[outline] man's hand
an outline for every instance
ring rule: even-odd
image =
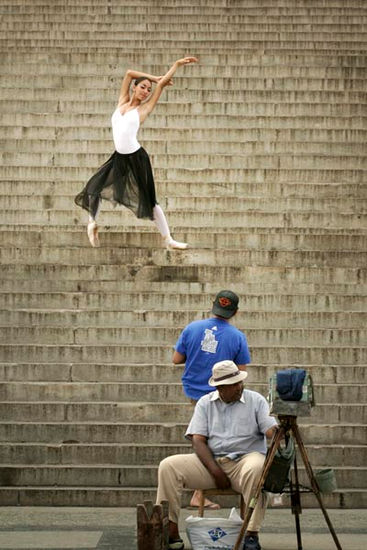
[[[215,481],[216,487],[219,489],[228,489],[231,487],[231,483],[229,479],[223,470],[218,466],[218,468],[214,471],[210,472],[213,477]]]
[[[276,434],[279,429],[279,426],[273,426],[265,432],[266,437],[269,439],[270,439]]]
[[[198,457],[207,469],[213,478],[218,489],[227,489],[231,487],[231,483],[229,479],[214,458],[212,453],[210,449],[207,444],[207,437],[197,434],[192,435],[192,440],[193,448]]]

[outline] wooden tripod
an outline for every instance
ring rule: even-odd
[[[311,484],[311,489],[317,499],[337,548],[338,550],[342,550],[341,546],[326,510],[322,501],[319,487],[313,473],[299,430],[297,423],[297,417],[288,415],[279,415],[280,426],[273,439],[266,457],[262,473],[254,494],[247,508],[242,527],[235,544],[233,550],[240,550],[241,545],[248,525],[264,484],[276,452],[280,445],[281,441],[287,432],[293,434],[305,466],[305,468]],[[295,487],[293,492],[293,486],[291,486],[292,500],[292,510],[295,515],[297,536],[298,550],[302,550],[302,545],[299,518],[299,514],[301,510],[300,503],[297,464],[295,461]]]

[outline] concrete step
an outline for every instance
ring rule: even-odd
[[[293,103],[283,106],[277,107],[276,112],[274,106],[259,103],[247,106],[242,102],[231,102],[225,108],[222,102],[178,103],[169,103],[162,99],[161,110],[154,111],[142,128],[143,132],[164,126],[196,132],[206,129],[237,129],[242,132],[255,130],[285,131],[295,131],[308,132],[316,129],[334,131],[363,130],[366,126],[366,116],[364,112],[360,114],[356,112],[348,114],[350,108],[341,103],[329,107],[320,103],[304,111],[304,106]],[[7,126],[23,126],[28,133],[30,126],[40,126],[59,131],[64,128],[81,128],[89,130],[110,132],[110,117],[116,105],[116,96],[113,101],[104,104],[100,102],[86,105],[86,102],[78,104],[74,101],[72,105],[63,103],[61,112],[61,105],[54,102],[32,102],[32,111],[29,112],[29,101],[23,103],[19,100],[16,110],[12,101],[0,101],[0,108],[3,124]],[[254,109],[252,113],[243,110],[249,108]],[[84,112],[86,108],[91,111],[91,115]],[[329,183],[334,183],[339,180],[333,180]],[[265,108],[272,112],[264,112]],[[69,110],[73,107],[75,112]]]
[[[109,401],[96,402],[93,395],[90,402],[85,402],[81,397],[81,402],[59,402],[55,400],[30,402],[26,401],[13,401],[12,393],[7,400],[0,403],[1,418],[5,421],[20,421],[39,422],[46,418],[52,418],[54,422],[72,421],[79,422],[83,421],[88,422],[163,422],[161,421],[189,423],[193,410],[192,406],[188,401],[167,403],[167,400],[162,402],[122,402],[118,401],[114,402]],[[367,405],[362,402],[354,404],[346,403],[344,399],[339,398],[338,405],[334,402],[317,404],[312,411],[312,422],[324,424],[328,422],[334,424],[341,423],[352,423],[357,417],[361,423],[367,423]],[[323,391],[316,385],[316,395],[319,403],[321,401],[320,396],[329,390]],[[354,403],[355,395],[349,390],[348,398],[350,394]],[[72,399],[68,391],[62,397]],[[248,388],[256,387],[249,383]],[[54,385],[47,384],[53,389]],[[330,394],[330,401],[334,396]],[[34,389],[33,385],[28,388]]]
[[[0,494],[0,505],[5,506],[72,506],[131,507],[147,500],[155,502],[156,496],[156,487],[134,488],[86,487],[62,487],[56,488],[51,486],[38,488],[22,487],[8,487],[1,487]],[[325,508],[366,508],[366,492],[362,489],[356,489],[346,488],[322,497]],[[314,495],[302,495],[302,508],[317,508],[317,502]],[[215,499],[224,508],[230,508],[233,504],[233,497],[219,497]],[[192,491],[183,491],[182,506],[188,506],[192,495]]]
[[[358,97],[363,100],[365,76],[362,70],[346,75],[342,71],[333,78],[331,74],[312,75],[278,75],[275,71],[270,73],[269,67],[264,71],[261,67],[256,71],[237,74],[235,80],[222,75],[200,76],[197,67],[194,75],[186,76],[179,74],[175,77],[175,84],[179,90],[185,94],[206,92],[208,98],[212,97],[213,92],[217,89],[223,92],[243,94],[243,90],[251,90],[248,96],[249,101],[256,101],[254,90],[260,90],[271,99],[270,90],[276,94],[273,99],[273,103],[282,95],[278,92],[286,92],[285,97],[292,98],[305,98],[305,92],[322,91],[326,100],[326,92],[344,92],[344,94],[336,95],[333,99],[341,98],[348,104],[348,97],[345,92],[355,92],[350,95],[353,104]],[[11,98],[10,92],[12,87],[22,92],[22,99],[42,99],[41,90],[46,101],[52,99],[52,90],[58,89],[58,100],[75,98],[77,89],[81,90],[78,96],[80,101],[91,99],[94,91],[97,100],[103,90],[106,94],[102,101],[107,102],[109,97],[116,97],[121,74],[115,76],[99,75],[61,75],[52,73],[47,75],[42,74],[38,76],[25,74],[23,80],[21,75],[13,75],[5,76],[0,87],[1,98]],[[178,91],[167,89],[167,100],[177,95]],[[263,99],[260,94],[257,101]]]
[[[177,211],[181,208],[189,215],[196,212],[202,213],[205,205],[206,213],[231,212],[235,216],[243,212],[247,213],[256,211],[257,213],[266,212],[287,212],[303,214],[304,212],[321,213],[332,211],[336,214],[367,214],[367,199],[362,198],[357,202],[354,197],[326,198],[318,197],[311,198],[293,197],[262,197],[258,198],[230,196],[212,196],[205,199],[201,197],[167,197],[164,202],[166,212]],[[42,204],[46,210],[61,210],[74,209],[74,200],[75,194],[71,195],[62,194],[57,196],[28,194],[14,195],[9,196],[0,194],[0,207],[5,210],[39,210]],[[114,211],[108,204],[103,203],[103,209]],[[361,223],[361,228],[367,232],[367,223],[364,227]]]
[[[231,7],[217,3],[215,0],[203,0],[199,7],[193,0],[186,2],[185,6],[177,6],[176,0],[169,0],[164,7],[160,6],[155,7],[154,13],[169,13],[173,10],[184,15],[192,13],[199,13],[206,14],[209,6],[211,12],[215,13],[238,14],[236,13],[251,14],[254,12],[259,15],[258,7],[269,8],[269,15],[288,13],[292,14],[327,13],[325,5],[321,6],[314,0],[310,0],[307,7],[301,6],[296,3],[290,5],[284,0],[278,3],[274,6],[269,6],[268,0],[261,0],[259,3],[254,0],[249,0],[246,5],[246,9],[240,0],[231,2]],[[39,0],[40,13],[62,13],[70,11],[74,14],[79,11],[83,14],[89,11],[99,14],[117,15],[127,13],[146,13],[146,3],[142,0],[135,2],[126,2],[123,7],[117,0],[111,2],[111,9],[106,9],[106,7],[90,0],[81,0],[80,4],[76,0],[65,5],[51,5],[47,4],[46,0]],[[329,8],[334,13],[347,13],[352,14],[357,11],[363,12],[363,0],[352,0],[347,10],[342,0],[334,0],[332,4]],[[18,13],[34,13],[29,6],[21,4],[12,0],[9,5]],[[5,10],[5,13],[14,13],[11,11]]]
[[[16,487],[26,486],[30,487],[59,486],[78,487],[82,486],[87,487],[136,487],[157,486],[157,475],[158,465],[128,465],[114,466],[110,465],[84,466],[60,466],[56,465],[48,466],[40,465],[29,466],[25,465],[13,466],[3,464],[1,470],[0,479],[2,485]],[[367,479],[365,468],[353,466],[334,468],[338,489],[348,488],[355,489],[366,489],[362,482]],[[299,473],[300,483],[309,485],[308,478],[304,469],[299,466]]]
[[[304,251],[333,251],[347,250],[351,252],[365,250],[367,228],[356,229],[354,234],[346,229],[339,232],[324,228],[317,230],[309,229],[302,234],[300,230],[288,228],[269,229],[253,228],[247,231],[244,229],[238,232],[217,228],[209,233],[205,230],[185,231],[185,238],[193,248],[207,248],[253,250],[282,250],[286,251],[302,249]],[[64,227],[36,226],[3,225],[0,231],[0,240],[4,249],[32,247],[53,247],[57,248],[70,247],[86,247],[86,227],[79,228],[72,226],[66,231]],[[103,236],[103,243],[106,248],[154,248],[162,246],[160,237],[155,229],[137,232],[136,228],[103,226],[99,228]],[[199,205],[200,201],[193,201]],[[170,211],[163,206],[166,212]],[[177,199],[177,205],[181,201]],[[169,199],[172,203],[176,201]]]
[[[167,142],[166,139],[153,140],[144,139],[144,146],[153,157],[157,154],[180,154],[190,155],[194,150],[196,154],[211,155],[261,155],[265,153],[278,155],[300,153],[314,155],[339,155],[345,157],[359,155],[363,155],[365,143],[362,139],[359,143],[306,142],[307,141],[277,142],[248,141],[248,137],[243,132],[240,140],[234,142],[233,137],[228,135],[224,131],[220,141],[214,141],[203,143],[202,139],[191,140],[187,137],[184,141],[180,140]],[[32,151],[32,154],[45,154],[54,153],[79,155],[84,154],[104,154],[111,149],[111,140],[77,140],[63,141],[59,140],[51,141],[47,139],[23,140],[12,140],[6,139],[0,141],[2,151],[9,153]]]
[[[92,326],[84,327],[63,325],[59,326],[0,326],[1,333],[0,342],[4,344],[9,344],[42,342],[46,345],[51,344],[91,345],[95,342],[102,344],[127,344],[138,341],[140,345],[161,344],[176,341],[180,329],[176,326],[171,328],[167,326],[157,327],[151,326],[148,331],[146,325],[132,327],[126,323],[122,326],[106,326],[96,327]],[[342,348],[346,346],[362,346],[367,336],[366,329],[322,328],[253,328],[246,323],[246,334],[252,346],[282,346],[286,347],[301,346],[311,342],[317,347],[335,345]]]
[[[230,155],[178,155],[174,154],[168,155],[152,155],[153,164],[157,169],[172,170],[172,180],[183,175],[188,179],[187,166],[192,166],[191,170],[197,172],[196,178],[206,172],[206,177],[213,175],[214,179],[219,170],[229,178],[238,179],[238,170],[253,169],[268,169],[305,170],[314,163],[319,163],[321,170],[331,170],[335,168],[336,157],[332,155],[326,156],[291,154],[289,157],[285,155],[263,155],[230,157]],[[102,165],[108,158],[107,154],[98,154],[92,155],[80,153],[79,163],[76,155],[55,153],[33,153],[22,152],[16,153],[9,152],[0,154],[1,161],[8,167],[3,175],[9,180],[8,172],[17,168],[13,173],[13,177],[17,177],[17,171],[19,172],[21,166],[39,166],[48,167],[55,166],[60,167],[65,166],[82,168],[89,167],[89,178],[94,174],[89,166],[97,167]],[[348,155],[338,159],[341,170],[364,170],[367,162],[362,156]]]
[[[4,21],[3,28],[7,36],[11,37],[11,30],[17,36],[34,37],[48,37],[52,31],[53,38],[61,37],[70,38],[77,36],[89,38],[91,33],[97,32],[105,38],[112,33],[113,37],[117,35],[122,25],[128,25],[128,32],[125,36],[142,32],[148,34],[152,33],[160,36],[163,28],[169,28],[169,31],[164,31],[164,37],[169,36],[174,32],[184,37],[202,35],[219,40],[225,40],[228,36],[225,29],[226,23],[231,25],[231,39],[239,38],[245,34],[258,36],[266,32],[268,37],[273,39],[281,32],[282,38],[293,37],[295,33],[299,33],[303,38],[311,33],[316,37],[322,33],[333,33],[335,40],[341,36],[350,40],[352,35],[361,36],[364,30],[363,23],[367,18],[349,18],[344,22],[340,21],[337,23],[326,19],[313,22],[290,21],[290,18],[266,23],[241,16],[233,18],[231,22],[221,19],[220,24],[215,16],[200,18],[178,21],[170,16],[166,17],[162,16],[161,20],[152,21],[150,16],[149,21],[141,22],[132,16],[121,18],[117,21],[89,20],[82,17],[79,21],[53,18],[48,21],[38,18],[28,19],[24,17],[16,20],[10,19]],[[167,27],[163,27],[163,22],[167,23]],[[26,34],[23,33],[26,27]]]
[[[316,285],[324,283],[328,285],[341,284],[348,280],[350,284],[367,284],[367,270],[356,267],[349,268],[335,267],[275,267],[259,266],[249,267],[176,266],[128,265],[95,265],[83,266],[63,264],[56,265],[46,264],[25,265],[18,263],[0,265],[0,273],[3,280],[14,279],[23,280],[32,280],[38,277],[49,279],[59,278],[78,281],[91,280],[118,281],[122,280],[127,281],[182,282],[205,283],[209,280],[216,280],[221,287],[228,286],[229,279],[232,286],[243,283],[244,280],[256,280],[260,277],[264,284],[285,284],[290,281],[293,285],[305,283],[311,283]]]
[[[180,264],[184,266],[211,266],[222,265],[284,267],[324,267],[346,268],[351,265],[362,267],[367,264],[367,252],[358,251],[313,250],[309,251],[265,250],[235,250],[219,249],[215,250],[195,247],[180,253]],[[30,264],[109,265],[114,265],[118,262],[124,265],[133,265],[137,263],[148,265],[167,266],[176,264],[178,255],[166,251],[160,242],[159,248],[108,248],[103,246],[99,249],[92,249],[87,242],[85,248],[77,247],[67,247],[63,248],[45,247],[41,249],[37,247],[22,248],[0,248],[0,256],[2,264]],[[100,236],[103,240],[103,232]]]
[[[26,309],[18,308],[14,310],[0,310],[0,326],[29,327],[45,327],[46,330],[52,327],[92,327],[96,328],[111,327],[123,328],[130,327],[144,327],[145,329],[153,327],[185,327],[190,321],[207,318],[207,314],[194,314],[190,311],[185,310],[181,311],[151,311],[147,310],[127,311],[116,310],[108,311],[100,310],[66,309],[64,304],[60,302],[59,310]],[[236,314],[236,325],[240,330],[263,329],[313,329],[336,330],[340,328],[344,330],[357,329],[367,325],[367,312],[296,312],[276,311],[260,312],[247,310]]]
[[[137,30],[142,31],[149,27],[159,29],[164,21],[171,28],[199,30],[209,29],[221,31],[226,23],[235,26],[242,25],[247,30],[261,26],[263,30],[276,30],[280,29],[289,30],[296,28],[317,29],[323,27],[342,31],[344,29],[352,31],[355,25],[360,26],[366,19],[365,12],[362,8],[360,15],[356,15],[356,10],[352,8],[352,13],[346,12],[339,15],[334,5],[327,13],[313,15],[313,9],[316,13],[319,8],[315,7],[307,13],[293,12],[280,15],[272,9],[273,5],[266,8],[271,10],[264,23],[264,15],[250,7],[249,12],[241,13],[241,5],[236,13],[231,14],[227,11],[230,7],[223,8],[219,24],[217,15],[206,11],[205,18],[197,14],[186,13],[185,6],[181,6],[185,16],[181,21],[177,21],[177,15],[170,12],[169,8],[165,11],[158,13],[153,12],[149,14],[149,20],[142,23],[137,21],[136,13],[119,13],[118,20],[118,25],[125,25],[131,28],[135,23]],[[96,23],[95,16],[91,13],[83,13],[83,17],[76,21],[76,14],[42,13],[18,13],[15,21],[12,14],[4,12],[2,18],[5,28],[9,28],[21,30],[26,22],[31,30],[41,28],[63,28],[74,29],[103,28],[107,30],[115,23],[110,14],[102,13],[98,14],[98,24]],[[211,8],[219,9],[214,4]]]
[[[72,422],[68,423],[46,422],[37,423],[23,422],[2,422],[0,424],[0,441],[9,444],[15,442],[33,442],[53,444],[72,443],[115,443],[119,441],[132,444],[151,442],[166,444],[174,443],[182,444],[187,424],[171,423],[101,423]],[[307,424],[299,423],[304,444],[322,445],[339,444],[342,440],[344,445],[354,444],[361,441],[365,441],[367,429],[366,425],[360,424]]]
[[[114,465],[134,465],[138,464],[145,465],[153,464],[157,465],[164,458],[171,455],[191,452],[191,445],[187,443],[177,444],[154,444],[144,443],[135,445],[118,443],[90,444],[80,444],[74,443],[70,444],[14,443],[11,446],[0,442],[0,459],[2,464],[50,465],[55,464],[65,465],[69,464],[78,465],[100,465],[105,464]],[[358,467],[365,463],[367,451],[365,445],[307,445],[307,452],[308,457],[313,467],[329,467],[331,455],[334,463],[341,466]]]
[[[225,35],[220,41],[227,49],[236,51],[248,51],[265,49],[269,53],[284,51],[288,53],[300,52],[305,53],[319,51],[325,55],[329,52],[333,53],[358,54],[365,54],[366,48],[365,35],[361,34],[356,40],[352,32],[348,39],[342,41],[326,36],[322,33],[315,35],[311,33],[306,33],[302,36],[302,40],[297,40],[298,33],[294,33],[280,40],[278,36],[270,36],[266,33],[250,33],[245,36],[241,36],[236,40],[229,34]],[[8,37],[4,38],[0,46],[1,50],[6,46],[12,48],[18,47],[22,49],[31,48],[47,50],[57,49],[67,52],[72,49],[76,51],[111,50],[121,51],[129,48],[133,40],[135,50],[146,48],[146,40],[135,34],[129,38],[124,35],[121,39],[121,32],[114,37],[108,35],[99,39],[93,36],[93,47],[86,47],[86,43],[92,38],[90,34],[82,38],[75,34],[65,38],[62,33],[58,37],[50,38],[50,33],[45,34],[45,38],[40,38],[37,32],[33,38],[30,32],[26,34],[27,38],[23,38],[24,33],[18,33],[18,38],[13,35],[17,34],[10,33]],[[207,52],[218,47],[217,36],[210,36],[208,40],[204,39],[202,34],[198,33],[185,36],[181,39],[174,32],[170,37],[168,32],[158,38],[152,32],[149,38],[150,47],[154,50],[164,50],[168,49],[175,50],[177,57],[179,51],[195,51],[199,57],[201,52]]]
[[[175,25],[166,28],[159,24],[150,24],[144,25],[144,35],[149,38],[152,47],[163,48],[165,44],[174,48],[192,41],[191,51],[195,50],[197,46],[207,52],[209,48],[205,48],[205,38],[210,46],[213,42],[222,43],[229,49],[238,49],[239,45],[246,47],[263,40],[265,45],[287,45],[299,42],[298,48],[303,47],[308,48],[310,42],[314,41],[317,45],[324,40],[321,50],[328,46],[331,49],[336,49],[339,42],[346,48],[362,47],[365,42],[365,33],[362,25],[355,25],[349,30],[347,26],[340,28],[324,25],[311,29],[294,25],[287,29],[277,25],[275,29],[264,28],[260,25],[251,25],[249,21],[247,26],[240,23],[231,25],[230,34],[225,25],[216,29],[210,26],[206,28],[200,27],[200,23],[193,29],[190,24],[180,26],[179,31]],[[97,24],[98,34],[96,28],[77,25],[73,27],[54,25],[48,25],[34,28],[26,26],[21,29],[7,28],[3,29],[3,44],[8,39],[11,44],[16,41],[22,46],[31,40],[37,45],[49,44],[51,46],[59,45],[66,49],[71,43],[80,46],[85,42],[93,42],[104,47],[116,47],[116,42],[120,41],[123,46],[128,42],[136,49],[141,49],[143,42],[141,36],[142,24],[132,24],[121,33],[121,25],[111,25],[107,28]]]
[[[64,301],[65,308],[74,308],[80,306],[87,309],[101,308],[107,310],[124,309],[121,293],[127,293],[126,305],[134,309],[156,309],[154,302],[155,297],[159,298],[163,310],[174,308],[179,309],[193,309],[209,312],[215,296],[222,281],[219,279],[214,283],[207,281],[200,282],[185,280],[176,280],[170,284],[168,280],[156,281],[140,279],[138,290],[134,280],[108,277],[104,280],[82,276],[79,280],[65,277],[57,280],[47,277],[27,279],[20,269],[17,277],[13,266],[8,266],[2,273],[2,288],[0,292],[0,307],[5,308],[13,307],[59,309],[60,300]],[[363,271],[360,280],[353,277],[344,282],[339,280],[321,281],[282,280],[274,281],[260,280],[255,278],[239,281],[231,285],[246,303],[249,310],[289,310],[297,306],[300,311],[309,311],[310,306],[316,311],[364,311],[364,298],[367,294],[367,283],[363,281]],[[41,267],[47,274],[48,265]],[[106,293],[106,305],[102,298]],[[34,266],[28,266],[32,272]]]
[[[132,65],[141,66],[143,71],[151,72],[153,67],[157,73],[171,64],[175,53],[171,50],[160,51],[134,50],[128,50],[122,61],[121,52],[98,50],[91,48],[83,52],[74,51],[62,52],[57,50],[49,51],[47,55],[41,50],[34,49],[27,52],[27,57],[20,48],[14,51],[8,50],[4,51],[0,63],[7,66],[16,63],[22,66],[22,70],[29,64],[37,64],[41,75],[45,66],[45,72],[49,75],[48,65],[67,66],[70,74],[83,74],[83,67],[94,67],[103,66],[105,71],[106,64],[113,71],[122,76],[125,67]],[[200,56],[200,68],[193,66],[185,68],[185,74],[202,74],[203,67],[207,67],[210,75],[227,70],[231,77],[233,68],[250,67],[268,66],[272,67],[281,66],[342,68],[365,67],[367,57],[366,53],[358,54],[347,54],[337,50],[330,55],[323,54],[319,51],[307,52],[289,52],[269,53],[263,49],[250,51],[233,51],[229,52],[225,49],[203,52]],[[63,20],[67,17],[74,19],[74,15],[64,14],[60,15],[54,14],[50,15],[38,13],[38,20],[47,17],[57,21],[57,16]],[[360,23],[366,18],[365,8],[352,17],[358,17]],[[337,16],[343,20],[351,16],[350,6],[343,13]],[[332,16],[329,6],[323,15],[330,21]],[[256,13],[251,16],[251,21],[255,14],[261,21],[261,25],[265,24],[263,15]],[[164,13],[155,15],[161,22],[161,17],[169,15],[167,9]],[[286,21],[287,14],[276,16],[278,20]],[[300,16],[291,16],[293,20],[300,21]],[[88,14],[83,14],[83,20],[87,21]],[[21,21],[22,15],[18,13],[17,20]],[[306,17],[319,17],[308,13]],[[206,17],[218,17],[206,13]],[[189,16],[197,21],[195,14]],[[177,20],[177,14],[170,15]],[[130,16],[135,19],[135,14]],[[238,13],[234,17],[240,17]],[[91,14],[89,17],[96,18]]]
[[[215,66],[210,55],[204,54],[200,58],[200,64],[185,67],[185,73],[176,73],[174,82],[180,82],[179,79],[191,77],[198,78],[226,78],[234,84],[238,83],[237,79],[266,77],[291,78],[363,79],[365,75],[364,68],[355,62],[362,61],[363,55],[356,59],[350,58],[349,64],[343,57],[321,63],[321,56],[307,56],[307,63],[300,63],[299,57],[292,56],[288,59],[272,56],[271,63],[269,56],[252,54],[240,59],[238,54],[234,54],[233,58],[239,59],[236,67],[236,79],[233,83],[233,76],[232,69],[235,64],[234,60],[226,55],[219,56]],[[111,88],[111,82],[123,76],[124,68],[132,62],[138,63],[142,70],[148,73],[159,74],[173,61],[169,57],[166,62],[162,59],[163,54],[158,53],[157,57],[161,59],[161,63],[147,63],[146,57],[140,56],[138,52],[129,55],[135,59],[130,61],[128,51],[123,65],[115,59],[108,59],[108,53],[102,56],[94,55],[94,62],[87,60],[75,59],[75,64],[67,63],[54,52],[50,52],[50,59],[44,59],[42,64],[37,63],[34,53],[30,52],[29,56],[22,61],[17,59],[16,52],[8,60],[5,52],[0,62],[0,66],[3,77],[2,86],[6,87],[8,82],[18,82],[21,87],[25,87],[19,75],[29,76],[37,86],[44,81],[34,78],[37,73],[39,78],[58,76],[58,85],[63,83],[62,78],[93,76],[95,81],[88,80],[89,87],[94,87],[96,82],[104,81],[107,88]],[[18,20],[12,24],[24,28],[25,23]],[[108,66],[110,78],[106,78],[106,62]],[[8,25],[2,16],[3,28]],[[94,23],[88,22],[85,26],[92,27]],[[252,97],[251,90],[248,90],[249,97]],[[37,25],[44,25],[48,23],[37,23]],[[202,28],[203,24],[199,22],[198,26]],[[196,82],[190,78],[190,84]],[[297,95],[304,92],[297,90]],[[247,25],[240,24],[242,29]],[[351,24],[351,29],[357,24]],[[81,27],[84,23],[76,24]],[[64,24],[60,21],[57,25]],[[358,27],[362,28],[361,22]],[[195,22],[189,25],[194,26]]]
[[[140,466],[114,466],[110,465],[86,466],[32,466],[22,465],[10,467],[4,463],[1,469],[0,479],[2,485],[15,487],[20,486],[36,487],[49,486],[89,487],[93,486],[106,487],[134,487],[157,486],[157,465]]]
[[[316,143],[328,142],[333,145],[340,144],[345,145],[363,143],[367,137],[367,130],[361,128],[339,129],[324,129],[320,128],[308,129],[288,129],[248,128],[228,127],[228,119],[218,116],[218,128],[204,127],[204,119],[202,128],[194,128],[175,126],[160,128],[157,133],[157,121],[153,121],[149,126],[144,126],[142,131],[145,145],[149,139],[152,144],[165,140],[169,146],[174,140],[180,142],[184,145],[187,140],[197,143],[198,141],[217,142],[219,138],[217,129],[221,128],[220,139],[222,144],[225,140],[234,145],[241,142],[245,143],[262,142],[264,146],[273,143],[288,145],[293,142],[308,143]],[[93,126],[87,127],[64,126],[52,127],[44,124],[37,126],[1,126],[0,135],[3,145],[13,146],[13,139],[24,148],[29,145],[35,146],[39,140],[43,140],[55,147],[57,143],[65,147],[71,142],[78,141],[79,149],[87,139],[91,145],[96,140],[104,143],[105,151],[111,146],[111,129],[106,126]]]
[[[100,362],[96,364],[91,361],[84,363],[70,363],[66,362],[42,363],[21,362],[15,363],[0,363],[0,379],[4,382],[59,382],[106,382],[111,383],[134,382],[138,381],[147,383],[153,380],[163,380],[167,383],[179,383],[183,370],[183,365],[172,365],[169,357],[165,364],[144,364],[120,363],[108,363]],[[367,365],[320,365],[298,364],[298,368],[303,368],[312,375],[315,382],[322,381],[323,384],[354,384],[357,379],[361,385],[367,384]],[[252,383],[264,384],[277,369],[287,368],[287,364],[282,365],[276,364],[259,364],[254,361],[246,367],[249,374],[248,381]]]
[[[320,169],[334,169],[336,158],[332,155],[325,156],[314,154],[292,154],[288,155],[282,154],[272,156],[261,154],[250,156],[234,156],[221,154],[211,155],[196,154],[194,150],[189,154],[156,154],[152,155],[152,164],[158,168],[175,169],[190,167],[197,170],[212,169],[230,170],[252,168],[288,168],[307,169],[313,162],[317,162]],[[30,165],[51,166],[81,166],[102,165],[107,159],[109,155],[105,153],[92,155],[93,154],[55,153],[36,153],[32,154],[25,152],[1,152],[0,157],[4,164],[11,166],[15,163]],[[337,156],[340,169],[367,169],[367,161],[364,156],[350,155]]]
[[[330,128],[340,128],[354,127],[352,123],[357,122],[357,128],[363,128],[361,121],[355,117],[366,117],[364,104],[348,103],[348,92],[335,103],[328,103],[325,96],[323,101],[313,103],[292,101],[279,103],[266,101],[246,102],[247,97],[245,91],[237,90],[231,90],[224,93],[231,105],[227,109],[229,115],[233,116],[240,115],[246,119],[246,127],[251,127],[253,118],[261,128],[262,124],[261,118],[272,118],[271,127],[275,127],[278,119],[278,127],[282,128],[287,127],[287,119],[295,123],[297,128],[302,128],[302,118],[307,119],[306,128],[315,127],[319,117],[329,117],[329,121],[323,121]],[[85,113],[90,112],[95,116],[104,116],[104,123],[106,127],[110,125],[110,117],[116,106],[116,90],[109,101],[88,99],[80,102],[76,93],[73,100],[37,99],[20,99],[16,105],[12,99],[0,99],[0,112],[7,112],[9,118],[5,117],[4,123],[8,123],[8,119],[16,117],[14,122],[21,120],[22,116],[29,118],[28,112],[44,116],[49,113],[60,120],[63,116],[68,122],[74,115],[83,115],[87,121]],[[164,117],[174,116],[174,126],[179,125],[178,117],[192,113],[191,117],[204,114],[223,115],[226,111],[223,105],[223,93],[219,90],[195,90],[191,89],[176,91],[171,89],[166,95],[166,106],[164,100],[160,105],[160,110],[166,107]],[[192,123],[192,127],[205,127],[200,120]],[[153,115],[146,126],[151,126],[158,115]],[[241,126],[239,120],[235,127]],[[333,117],[339,119],[334,122]]]
[[[188,402],[183,392],[181,383],[151,383],[148,387],[146,382],[137,382],[111,383],[105,382],[101,383],[75,382],[0,382],[0,394],[3,401],[48,401],[61,402],[65,401],[84,402],[131,402],[138,402],[139,404],[153,402],[163,403]],[[348,404],[352,403],[363,404],[366,389],[365,385],[351,384],[340,385],[330,384],[315,384],[315,399],[317,403],[331,403]],[[268,385],[263,383],[259,384],[250,381],[247,385],[249,389],[266,395],[268,391]],[[190,416],[189,406],[184,420],[188,423]]]
[[[249,171],[258,182],[243,181],[221,182],[217,181],[209,182],[208,171],[201,171],[203,181],[199,183],[197,175],[194,181],[162,181],[163,171],[159,169],[156,181],[160,197],[160,203],[164,209],[168,199],[187,197],[188,189],[191,196],[197,200],[205,196],[220,197],[229,197],[236,195],[240,200],[245,197],[249,199],[254,198],[258,199],[271,196],[276,200],[286,196],[290,199],[312,199],[316,194],[321,202],[326,199],[338,199],[343,195],[346,201],[351,198],[362,201],[367,198],[367,192],[362,183],[355,182],[321,183],[302,183],[297,180],[299,176],[295,174],[293,183],[289,182],[275,181],[267,183],[272,171],[266,171],[256,175],[256,171]],[[66,194],[73,198],[92,173],[85,169],[85,174],[80,173],[80,179],[70,173],[72,181],[64,182],[62,186],[57,182],[47,180],[35,181],[27,178],[28,169],[20,180],[1,180],[0,196],[19,195],[43,195],[43,202],[48,201],[49,204],[58,197]],[[131,225],[124,229],[120,226],[115,228],[111,225],[113,229],[120,231],[134,231],[135,227]],[[32,229],[25,224],[18,223],[17,231],[21,229],[20,225],[27,231]],[[46,229],[53,231],[59,229],[53,225],[48,224]],[[317,233],[323,233],[329,229],[326,227],[317,228]],[[6,230],[15,228],[4,223],[1,227]],[[73,230],[73,226],[62,228],[63,232]],[[33,230],[44,231],[44,225],[34,229],[33,223]],[[357,179],[355,174],[351,172],[351,177]],[[279,173],[273,178],[279,180]],[[298,228],[299,233],[302,233],[302,229]],[[278,231],[273,227],[273,233]],[[9,167],[6,171],[13,171]],[[353,229],[350,230],[353,235]]]
[[[308,228],[315,229],[325,226],[330,230],[336,230],[348,228],[365,231],[367,215],[363,213],[315,212],[298,212],[297,210],[284,212],[249,211],[245,213],[241,212],[222,211],[220,216],[214,211],[207,211],[205,218],[200,211],[173,209],[169,213],[169,222],[173,232],[177,231],[178,227],[183,227],[185,231],[211,226],[222,229],[225,227],[229,229],[236,230],[241,227],[245,230],[249,228]],[[85,226],[88,218],[85,211],[77,207],[70,199],[70,207],[66,210],[54,210],[50,208],[42,208],[40,204],[38,210],[30,209],[20,211],[16,209],[8,209],[3,214],[3,222],[8,225],[45,225],[49,224],[56,225],[79,225]],[[131,226],[135,220],[136,227],[152,227],[152,221],[136,219],[133,213],[121,206],[112,211],[112,206],[103,204],[103,209],[99,218],[100,223],[107,223],[116,226]],[[53,199],[49,200],[47,196],[42,203],[47,204],[52,203]],[[38,254],[44,254],[41,249]],[[100,256],[104,253],[102,248]],[[86,237],[85,242],[89,244]]]
[[[172,354],[172,344],[150,344],[148,349],[146,345],[142,346],[134,345],[116,345],[111,343],[96,345],[58,344],[0,344],[0,350],[5,362],[54,362],[59,362],[61,357],[65,362],[84,362],[93,357],[93,361],[101,361],[107,363],[115,363],[127,357],[132,363],[145,363],[150,361],[162,363],[170,362]],[[363,366],[367,360],[367,351],[365,347],[352,346],[338,347],[323,346],[319,347],[315,346],[310,347],[305,345],[289,347],[283,346],[259,346],[251,345],[252,354],[256,361],[265,364],[294,366],[307,364],[312,365],[348,365]],[[176,336],[180,333],[178,329]],[[174,342],[175,338],[170,342]]]

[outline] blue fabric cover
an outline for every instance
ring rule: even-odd
[[[303,392],[302,393],[302,388],[306,374],[306,371],[303,369],[285,369],[277,372],[277,384],[276,388],[280,398],[286,401],[297,401],[301,400]]]

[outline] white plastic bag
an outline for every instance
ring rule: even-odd
[[[229,518],[219,518],[199,517],[189,516],[186,520],[186,531],[193,550],[212,550],[216,549],[227,550],[232,550],[236,541],[242,525],[242,521],[235,508],[232,508]]]

